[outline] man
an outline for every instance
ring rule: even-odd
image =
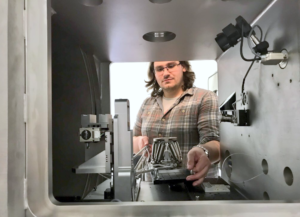
[[[186,61],[166,61],[162,62],[151,62],[148,73],[149,80],[146,85],[148,90],[152,90],[151,97],[146,99],[143,103],[137,116],[137,120],[133,132],[134,136],[133,141],[134,154],[148,144],[151,150],[153,138],[162,137],[176,137],[182,151],[183,163],[187,165],[187,169],[193,170],[194,174],[187,177],[187,181],[193,181],[194,186],[198,185],[202,183],[212,163],[219,161],[220,157],[219,128],[217,97],[213,92],[193,87],[195,75],[190,68],[190,64]]]

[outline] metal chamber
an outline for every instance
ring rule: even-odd
[[[9,65],[2,78],[1,83],[8,100],[3,102],[5,109],[1,110],[6,118],[3,123],[7,126],[8,120],[12,121],[9,126],[11,134],[8,140],[3,139],[3,159],[1,178],[1,196],[1,216],[58,216],[130,216],[267,216],[294,216],[299,214],[300,203],[292,203],[286,204],[284,200],[272,202],[261,201],[233,203],[216,201],[204,202],[188,202],[116,203],[102,204],[92,203],[88,205],[83,203],[63,204],[56,201],[52,194],[52,163],[50,158],[52,141],[51,120],[51,86],[50,11],[47,15],[47,8],[51,8],[50,1],[36,1],[28,1],[28,24],[27,67],[29,72],[27,76],[28,116],[28,122],[26,134],[27,147],[24,149],[24,135],[14,133],[23,127],[23,91],[19,91],[24,81],[22,68],[14,69],[14,63],[18,57],[23,59],[23,38],[15,38],[10,36],[21,35],[23,1],[3,1],[0,8],[6,11],[8,4],[10,9],[7,13],[0,13],[0,16],[16,17],[19,19],[10,19],[8,27],[15,23],[14,28],[9,28],[6,36],[0,35],[1,41],[12,41],[7,45],[10,50],[8,59],[4,58],[4,65]],[[281,194],[286,198],[296,199],[292,195],[300,195],[296,188],[299,176],[296,166],[299,160],[298,156],[297,111],[299,100],[295,93],[299,92],[299,49],[298,42],[299,38],[298,15],[299,1],[289,0],[280,0],[258,22],[267,33],[267,40],[274,42],[273,49],[286,48],[291,56],[289,64],[284,71],[275,66],[268,66],[254,67],[246,82],[246,89],[254,97],[250,99],[250,108],[254,110],[252,128],[237,128],[222,124],[221,131],[223,151],[227,149],[234,153],[240,151],[254,154],[257,158],[254,162],[259,162],[265,159],[268,164],[268,175],[262,177],[261,182],[238,187],[252,198],[267,198],[274,199]],[[230,94],[232,90],[229,85],[240,91],[240,82],[249,64],[241,61],[238,55],[237,48],[233,48],[219,59],[219,81],[220,101]],[[293,173],[293,184],[288,187],[281,174],[288,173],[287,165]],[[28,157],[26,171],[27,185],[23,185],[25,149]],[[242,171],[235,162],[232,158],[233,170]],[[1,49],[1,62],[6,51]],[[8,136],[7,128],[5,132],[0,134]],[[18,90],[21,94],[15,94],[14,90]],[[8,76],[8,71],[15,73]],[[23,192],[28,192],[24,199]],[[261,172],[261,167],[255,169]],[[10,89],[6,86],[6,80]],[[24,213],[24,202],[26,208]]]

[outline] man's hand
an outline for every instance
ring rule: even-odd
[[[146,136],[137,136],[133,137],[133,147],[134,153],[136,153],[146,146],[148,145],[148,150],[151,154],[152,150],[152,145],[149,144],[149,138]]]
[[[194,147],[188,152],[187,157],[188,158],[187,167],[188,170],[192,170],[194,173],[194,175],[187,176],[186,180],[189,181],[194,181],[193,183],[193,187],[202,183],[211,165],[211,162],[202,149],[198,147]]]

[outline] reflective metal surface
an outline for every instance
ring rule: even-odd
[[[231,179],[236,180],[245,180],[255,176],[267,170],[264,165],[268,165],[268,172],[248,182],[237,184],[238,188],[251,199],[265,199],[266,193],[270,200],[300,200],[300,180],[299,159],[299,124],[300,116],[298,110],[300,103],[298,94],[300,90],[299,79],[299,23],[299,1],[290,0],[286,1],[279,0],[255,23],[261,26],[264,33],[264,40],[269,42],[271,51],[278,52],[285,48],[289,53],[289,61],[286,68],[282,69],[277,65],[271,66],[254,63],[245,83],[245,89],[248,93],[249,100],[246,104],[250,110],[251,127],[238,127],[225,123],[221,123],[220,130],[222,153],[224,160],[225,152],[246,154],[246,156],[232,155],[232,168]],[[223,101],[233,92],[237,92],[237,96],[240,96],[243,78],[251,62],[243,62],[240,56],[239,46],[232,48],[219,59],[218,64],[219,86],[219,102]],[[290,186],[291,178],[285,179],[292,176],[284,173],[286,167],[289,167],[293,175],[293,182]],[[249,58],[253,58],[253,54],[244,46],[245,55]],[[237,109],[243,109],[241,102],[237,102]],[[227,179],[226,172],[222,176]]]
[[[0,146],[1,150],[0,159],[0,193],[2,196],[0,199],[0,216],[8,216],[8,194],[9,192],[7,187],[8,185],[8,154],[7,156],[8,150],[8,99],[8,44],[8,11],[9,13],[8,6],[8,0],[0,1],[0,29],[2,30],[0,33],[0,74],[2,75],[2,79],[0,81],[0,100],[1,98],[0,110],[2,111],[0,115],[0,122],[2,123],[0,126]]]
[[[187,60],[215,59],[222,53],[214,39],[217,33],[225,26],[234,21],[237,16],[241,15],[251,23],[256,17],[272,0],[231,0],[227,1],[217,0],[174,0],[165,4],[154,4],[147,0],[106,0],[100,5],[96,7],[86,7],[79,3],[82,1],[66,0],[52,0],[52,6],[57,13],[53,17],[53,21],[59,24],[74,37],[78,39],[79,43],[90,44],[100,61],[125,62],[136,62],[145,61],[178,59]],[[176,38],[170,42],[158,43],[147,42],[143,39],[143,35],[155,31],[166,31],[176,33]]]
[[[119,99],[115,101],[115,115],[113,121],[114,128],[113,132],[114,140],[113,138],[114,150],[114,160],[113,164],[114,174],[114,198],[123,201],[135,201],[134,193],[136,185],[135,184],[136,182],[133,169],[132,158],[133,149],[132,144],[132,132],[129,125],[130,121],[129,110],[130,108],[129,101],[124,99]]]
[[[0,216],[8,216],[8,197],[7,199],[8,191],[7,187],[8,179],[8,169],[7,165],[8,157],[7,152],[8,154],[8,93],[8,63],[7,65],[8,59],[8,45],[7,47],[8,39],[7,35],[8,29],[8,21],[7,23],[8,15],[8,0],[0,2],[0,20],[3,20],[0,23],[0,29],[3,29],[0,33],[0,41],[2,42],[0,45],[0,74],[2,75],[2,79],[0,81],[0,98],[2,102],[0,105],[0,110],[2,111],[0,115],[0,122],[2,123],[0,127],[0,146],[1,150],[0,159],[0,194],[3,195],[0,199]]]
[[[26,17],[23,13],[24,7],[24,1],[7,1],[5,0],[0,2],[0,72],[1,76],[0,87],[0,146],[1,150],[0,159],[0,216],[24,216],[24,189],[25,167],[25,144],[24,99],[25,68],[24,62],[25,54],[25,43],[24,36],[26,35],[25,26],[23,26],[23,16]]]

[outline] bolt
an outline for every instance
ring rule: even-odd
[[[195,199],[198,200],[199,200],[199,196],[195,196]]]

